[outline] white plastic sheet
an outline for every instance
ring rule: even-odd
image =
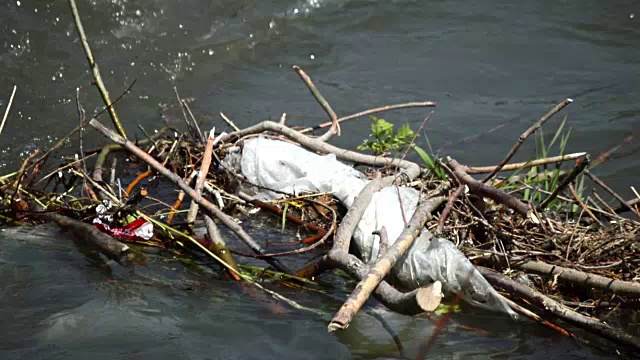
[[[241,161],[241,172],[253,183],[271,189],[293,194],[304,192],[330,192],[348,208],[353,204],[354,199],[368,182],[367,178],[360,172],[338,161],[333,154],[322,156],[308,151],[296,145],[286,142],[257,137],[245,141]],[[391,275],[403,286],[412,289],[427,285],[437,280],[442,281],[444,292],[455,293],[463,291],[463,299],[471,304],[492,310],[504,312],[517,319],[517,316],[468,260],[450,241],[440,238],[433,238],[431,233],[425,230],[394,268]],[[385,225],[391,244],[397,239],[404,227],[401,204],[407,221],[416,210],[420,196],[417,190],[405,187],[387,187],[374,195],[354,233],[353,241],[364,263],[377,258],[379,246],[379,238],[371,233]],[[255,196],[264,201],[282,196],[275,191],[262,191]],[[399,201],[398,190],[403,201]]]

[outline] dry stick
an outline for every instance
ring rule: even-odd
[[[324,134],[317,139],[323,142],[327,141],[334,135],[340,136],[340,127],[338,122],[336,113],[334,111],[318,90],[309,77],[301,68],[296,65],[292,66],[296,72],[305,83],[315,98],[329,116],[331,120],[332,124],[329,130]]]
[[[187,128],[192,137],[196,142],[200,142],[204,143],[204,139],[199,129],[197,124],[194,118],[194,123],[191,123],[187,114],[186,107],[186,102],[182,100],[178,92],[177,87],[174,86],[174,90],[177,100],[180,105],[184,120],[187,126]]]
[[[541,293],[515,281],[510,279],[503,275],[487,268],[479,267],[477,268],[487,280],[495,286],[499,286],[517,295],[522,297],[562,319],[587,330],[619,343],[640,349],[640,339],[633,336],[620,330],[613,328],[598,320],[578,313],[566,307]]]
[[[123,256],[129,248],[128,246],[118,241],[112,237],[102,232],[92,225],[55,213],[43,213],[41,216],[49,220],[54,222],[64,229],[72,231],[75,236],[80,240],[89,242],[97,247],[110,258],[121,262]]]
[[[235,272],[231,271],[228,273],[237,281],[242,280],[238,274],[240,272],[231,252],[227,247],[219,231],[217,226],[213,220],[208,215],[204,215],[204,220],[208,235],[211,241],[211,246],[210,244],[209,249],[217,255],[230,267],[235,270]],[[222,269],[226,269],[224,265]]]
[[[574,188],[572,184],[569,184],[569,189],[572,194],[582,209],[584,209],[591,218],[598,223],[601,228],[605,227],[602,223],[594,214],[584,203],[580,198]]]
[[[199,139],[202,143],[205,143],[204,135],[201,131],[196,119],[191,110],[188,104],[188,102],[184,101],[182,101],[182,102],[188,113],[195,127],[196,132],[198,133]]]
[[[500,297],[515,311],[534,320],[547,327],[551,329],[556,331],[565,336],[569,336],[573,337],[574,335],[563,328],[544,319],[535,313],[519,305],[508,298],[499,294]]]
[[[131,142],[115,133],[94,119],[91,119],[90,125],[107,137],[113,141],[123,146],[136,156],[144,161],[157,171],[179,187],[189,196],[201,206],[208,215],[216,217],[231,230],[242,240],[256,253],[262,255],[264,251],[242,228],[234,219],[224,213],[192,188],[180,177],[166,168],[161,164]],[[288,268],[275,258],[267,258],[266,261],[278,271],[288,273],[292,273]]]
[[[464,191],[465,185],[460,185],[451,195],[448,200],[444,210],[443,211],[439,220],[438,227],[438,232],[443,232],[445,223],[454,204],[457,199],[462,193]]]
[[[611,216],[618,219],[624,219],[622,218],[616,214],[615,210],[610,206],[600,197],[595,189],[594,190],[593,188],[592,193],[597,200],[609,211],[610,211],[610,216]]]
[[[421,299],[427,299],[431,298],[432,289],[424,288],[417,289],[407,293],[403,293],[399,291],[385,281],[382,281],[375,290],[374,295],[381,303],[391,310],[400,314],[413,315],[425,312],[424,303]],[[352,277],[356,279],[363,279],[367,273],[369,266],[353,255],[342,251],[331,251],[328,256],[324,257],[320,264],[327,264],[328,268],[334,267],[339,268],[346,272]]]
[[[454,174],[461,184],[466,184],[472,193],[482,197],[487,197],[512,209],[524,216],[528,214],[529,206],[516,198],[501,190],[476,180],[464,171],[464,167],[455,160],[449,157],[447,159],[447,164],[452,170]]]
[[[202,162],[200,170],[197,175],[196,179],[196,183],[194,188],[197,194],[201,195],[209,170],[212,158],[213,146],[214,138],[215,140],[214,128],[209,133],[205,147],[204,153],[202,158]],[[192,224],[195,222],[198,211],[198,203],[192,200],[187,216],[186,220],[187,224]]]
[[[343,122],[365,116],[397,109],[420,107],[435,107],[437,103],[428,101],[426,102],[412,102],[400,104],[389,105],[363,111],[336,119],[339,124]],[[302,133],[306,133],[321,129],[327,127],[331,126],[334,122],[327,122],[311,127],[299,131]]]
[[[557,105],[546,114],[537,122],[529,128],[519,136],[518,141],[513,147],[507,155],[493,171],[486,177],[481,181],[485,183],[492,178],[508,163],[528,137],[537,130],[548,120],[554,115],[565,107],[569,104],[573,102],[569,97],[562,102]]]
[[[560,280],[564,281],[587,288],[595,288],[610,292],[623,296],[627,296],[640,297],[640,283],[618,280],[569,268],[547,264],[543,262],[535,261],[525,261],[527,262],[511,264],[512,266],[522,270],[552,277],[556,277]]]
[[[112,102],[110,99],[109,94],[102,80],[98,66],[95,60],[82,24],[75,0],[69,0],[69,2],[72,12],[76,28],[79,36],[95,81],[101,96],[107,108],[113,123],[120,135],[126,139],[126,134],[116,112]]]
[[[584,160],[580,161],[556,188],[543,202],[539,204],[536,208],[539,211],[543,209],[552,201],[567,187],[575,180],[577,176],[585,170],[588,166],[590,162],[589,156],[587,155]]]
[[[367,184],[356,197],[353,203],[342,220],[335,235],[333,249],[344,251],[348,253],[352,236],[365,211],[370,203],[374,194],[379,191],[385,186],[382,180],[378,177]]]
[[[405,176],[411,181],[420,175],[421,171],[420,167],[416,164],[410,161],[363,154],[334,146],[320,140],[306,136],[297,131],[272,121],[265,121],[256,125],[227,135],[220,140],[226,142],[232,139],[241,138],[248,135],[271,131],[279,133],[296,142],[302,146],[320,153],[333,153],[340,160],[372,166],[387,167],[392,166],[402,168]]]
[[[211,241],[211,245],[210,249],[234,270],[239,271],[236,262],[221,235],[214,221],[208,215],[204,215],[204,219],[207,232]],[[215,128],[210,131],[205,147],[200,170],[198,173],[195,188],[196,194],[201,195],[211,163],[212,157]],[[192,201],[187,217],[187,223],[192,224],[197,216],[199,205],[194,201]],[[237,282],[241,278],[234,272],[229,273]]]
[[[623,146],[629,143],[633,140],[633,135],[629,135],[623,139],[622,143],[620,143],[616,145],[610,149],[604,152],[597,156],[595,160],[593,162],[593,166],[597,166],[596,165],[605,161],[609,159],[614,152],[618,150]]]
[[[3,116],[2,121],[0,124],[0,135],[2,132],[6,121],[11,108],[17,88],[17,85],[14,85],[11,96],[10,95],[9,101],[6,108]]]
[[[634,207],[639,204],[640,204],[640,198],[636,198],[638,197],[626,201],[626,205],[627,205],[633,209],[633,211],[639,211],[635,208]],[[614,210],[618,213],[620,213],[628,211],[628,208],[624,206],[622,206]]]
[[[584,172],[592,181],[601,187],[612,196],[621,203],[621,206],[626,208],[640,218],[640,213],[636,210],[633,207],[630,203],[626,201],[619,195],[614,191],[600,179],[594,175],[587,169]]]
[[[224,113],[221,112],[219,113],[222,119],[229,125],[235,130],[233,131],[240,131],[240,129],[236,126],[234,122],[227,117]]]
[[[351,295],[336,314],[329,325],[328,328],[330,332],[348,327],[355,316],[374,290],[413,243],[419,235],[427,221],[431,218],[431,212],[444,201],[445,197],[438,197],[436,198],[427,200],[421,203],[415,211],[411,219],[396,241],[391,246],[386,253],[367,273],[353,291]],[[427,311],[434,311],[440,303],[442,297],[441,288],[441,283],[437,281],[428,287],[431,291],[428,297],[419,299],[424,302],[422,307]]]
[[[546,165],[566,161],[575,160],[582,157],[588,153],[585,152],[581,152],[579,153],[575,153],[564,155],[545,158],[541,159],[537,159],[530,161],[504,165],[503,167],[499,169],[499,172],[519,170],[520,169],[542,165]],[[474,166],[465,166],[465,171],[469,174],[478,174],[491,173],[499,167],[495,166],[476,167]]]
[[[389,247],[388,236],[388,234],[385,227],[383,226],[382,225],[381,229],[372,233],[374,235],[378,235],[380,239],[379,242],[379,248],[377,260],[379,261],[386,253]]]

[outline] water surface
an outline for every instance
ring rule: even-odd
[[[309,73],[340,116],[381,105],[409,101],[433,100],[439,104],[426,129],[433,150],[473,165],[492,165],[501,159],[526,127],[567,96],[576,101],[549,123],[547,133],[554,131],[565,115],[572,132],[568,149],[599,154],[622,142],[627,135],[638,135],[640,61],[640,11],[635,1],[458,1],[276,0],[272,1],[152,0],[77,1],[104,79],[114,98],[136,80],[132,92],[116,105],[129,133],[141,137],[138,124],[149,130],[162,126],[160,107],[174,101],[174,85],[183,97],[195,97],[193,107],[205,127],[225,128],[216,113],[224,111],[241,127],[288,113],[288,123],[314,125],[327,119],[291,68],[296,63]],[[325,333],[326,319],[297,311],[274,315],[262,301],[248,299],[216,276],[171,265],[115,269],[82,251],[65,237],[48,228],[42,235],[14,231],[0,238],[1,330],[0,352],[3,358],[193,358],[304,358],[393,357],[399,355],[389,335],[372,315],[361,315],[349,329],[337,336]],[[6,172],[37,147],[46,146],[77,124],[75,93],[89,114],[102,108],[65,1],[7,1],[0,4],[0,107],[3,111],[14,83],[18,88],[12,111],[0,139],[0,169]],[[432,353],[440,357],[586,358],[602,354],[536,326],[512,323],[499,316],[471,310],[454,317],[454,322],[490,331],[486,335],[456,327],[447,328]],[[632,196],[628,186],[638,186],[638,141],[632,141],[614,154],[611,160],[593,170],[625,196]],[[412,355],[433,326],[428,320],[408,318],[383,312]],[[355,148],[370,131],[367,118],[343,125],[344,134],[333,143]],[[330,315],[339,305],[339,301],[283,288],[283,292]],[[417,128],[430,110],[416,109],[384,114],[387,120]],[[105,142],[99,135],[88,130],[85,141],[90,148]],[[534,155],[533,147],[527,144],[516,158],[524,160]],[[78,151],[75,140],[65,149],[69,154]],[[204,285],[186,290],[191,280]]]

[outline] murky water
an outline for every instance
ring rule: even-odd
[[[568,149],[599,154],[622,142],[627,135],[638,136],[640,85],[640,9],[635,1],[542,1],[522,2],[478,1],[264,0],[260,1],[148,0],[94,0],[77,2],[108,88],[114,98],[135,81],[132,92],[116,105],[128,131],[140,135],[138,123],[148,130],[162,126],[159,107],[174,101],[174,85],[183,97],[196,97],[193,106],[205,127],[225,127],[216,114],[222,110],[241,127],[288,113],[288,123],[314,125],[327,119],[291,68],[295,63],[306,69],[340,116],[375,106],[408,101],[433,100],[439,104],[426,129],[432,148],[468,164],[486,165],[498,162],[525,128],[563,98],[572,97],[576,101],[563,112],[572,131]],[[169,264],[135,268],[109,268],[48,229],[43,236],[18,232],[0,238],[0,319],[0,353],[3,358],[210,358],[308,358],[395,357],[400,355],[388,334],[371,314],[362,315],[348,330],[337,336],[326,334],[326,318],[302,313],[272,314],[262,301],[248,299],[215,276]],[[0,108],[3,112],[14,84],[18,88],[13,107],[0,139],[0,170],[7,171],[37,147],[45,146],[77,124],[75,93],[79,87],[80,101],[90,115],[101,106],[65,1],[8,0],[0,4]],[[431,353],[435,356],[487,358],[589,357],[603,355],[531,324],[515,324],[494,315],[471,310],[454,317],[454,322],[490,331],[486,334],[449,326]],[[636,186],[640,167],[637,139],[616,152],[611,160],[593,170],[623,194],[631,196],[630,186]],[[403,341],[410,358],[432,327],[430,321],[383,313]],[[368,133],[368,119],[343,125],[344,135],[334,143],[354,148]],[[340,303],[322,296],[279,289],[294,299],[331,314]],[[383,115],[387,120],[419,126],[428,110],[413,109]],[[85,141],[94,147],[105,140],[88,130]],[[517,158],[528,159],[535,151],[528,145]],[[559,125],[562,116],[550,121],[548,133]],[[185,280],[205,285],[185,289]]]

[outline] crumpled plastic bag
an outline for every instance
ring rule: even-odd
[[[287,142],[257,137],[245,141],[240,164],[243,175],[252,182],[263,187],[296,195],[302,192],[330,192],[348,208],[352,205],[355,198],[368,182],[364,174],[342,163],[332,154],[322,156],[308,151],[296,145]],[[506,313],[515,319],[517,316],[486,280],[451,242],[442,238],[435,238],[429,231],[423,230],[419,237],[392,270],[391,276],[404,287],[412,289],[428,285],[437,280],[441,281],[445,293],[458,293],[462,291],[464,300],[473,305],[487,309]],[[362,260],[368,263],[377,258],[379,249],[379,238],[371,233],[384,226],[388,233],[390,245],[398,238],[404,228],[403,211],[408,221],[416,210],[420,197],[419,191],[411,188],[390,186],[383,189],[374,195],[353,235],[353,242]],[[272,191],[262,191],[255,196],[256,199],[267,200],[282,197],[282,195]]]

